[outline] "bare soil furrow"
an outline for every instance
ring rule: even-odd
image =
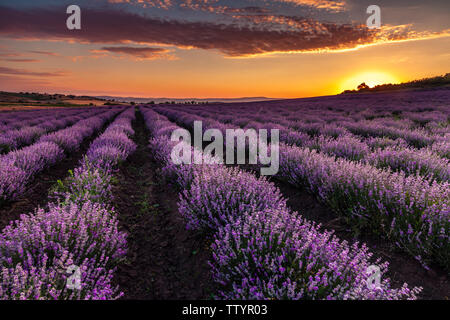
[[[135,132],[134,141],[138,145],[137,149],[120,168],[117,174],[117,182],[113,188],[114,198],[113,202],[119,219],[121,228],[128,233],[128,248],[127,261],[120,266],[116,274],[116,282],[125,294],[124,299],[151,300],[189,299],[209,299],[214,290],[207,262],[209,258],[209,243],[201,236],[185,229],[185,223],[179,213],[177,207],[178,196],[176,191],[158,179],[157,172],[158,165],[152,160],[152,155],[148,147],[149,134],[146,128],[142,115],[138,112],[133,125]]]

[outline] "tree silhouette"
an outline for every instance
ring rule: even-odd
[[[370,89],[370,87],[364,82],[362,83],[359,85],[358,85],[357,89],[360,91],[368,89]]]

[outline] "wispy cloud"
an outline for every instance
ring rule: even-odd
[[[25,63],[32,62],[40,62],[40,60],[34,59],[29,59],[23,58],[25,59],[15,58],[10,58],[6,59],[0,59],[0,60],[10,62],[21,62],[19,63],[27,62]]]
[[[123,3],[132,4],[144,7],[151,7],[165,9],[167,10],[176,7],[188,8],[194,10],[198,10],[223,13],[228,10],[239,10],[239,8],[233,8],[229,6],[221,4],[221,1],[217,0],[107,0],[111,3]],[[335,11],[340,11],[344,10],[346,4],[346,0],[272,0],[270,1],[288,4],[296,6],[302,6]],[[256,6],[246,8],[260,8],[263,6],[267,6],[268,2],[265,0],[253,0]]]
[[[122,3],[135,4],[140,5],[146,7],[155,7],[159,8],[168,9],[174,6],[178,1],[174,0],[108,0],[108,2],[113,3]],[[184,2],[193,2],[188,0],[186,1],[181,1]],[[209,0],[204,0],[205,3]]]
[[[162,48],[148,47],[139,47],[122,46],[118,47],[103,47],[98,50],[92,50],[93,53],[111,53],[123,55],[130,56],[138,60],[144,60],[167,59],[174,59],[175,57],[170,54],[170,50]]]
[[[63,71],[41,72],[22,69],[11,68],[7,67],[0,67],[0,74],[7,75],[25,76],[40,77],[58,77],[65,76],[69,73]]]
[[[17,53],[7,52],[9,53],[0,53],[0,57],[18,57],[23,56],[23,54]]]
[[[28,50],[29,53],[42,55],[53,56],[59,56],[59,54],[55,52],[43,51],[30,50],[29,52]]]
[[[40,87],[50,85],[50,81],[48,81],[48,78],[36,78],[24,77],[13,75],[6,75],[0,74],[0,81],[2,84],[2,90],[9,90],[16,91],[20,88],[26,90],[25,88]]]
[[[308,6],[319,9],[324,9],[334,11],[342,11],[344,10],[346,5],[346,1],[344,0],[273,0],[279,2],[289,3],[300,6]]]

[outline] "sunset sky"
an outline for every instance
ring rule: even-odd
[[[372,86],[380,83],[397,82],[450,73],[450,1],[399,0],[200,0],[87,0],[83,1],[47,0],[40,1],[2,0],[0,6],[0,90],[144,97],[201,98],[223,98],[261,96],[281,98],[288,98],[335,94],[347,89],[353,89],[363,81]],[[68,30],[66,26],[66,7],[76,3],[81,9],[81,30]],[[368,16],[366,9],[371,3],[381,7],[382,28],[369,30],[365,24]]]

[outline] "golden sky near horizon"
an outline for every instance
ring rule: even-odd
[[[200,3],[211,2],[207,8],[192,5],[196,1],[177,2],[178,8],[163,1],[144,1],[145,7],[141,3],[130,1],[96,1],[96,3],[107,2],[108,9],[79,4],[82,10],[82,31],[68,31],[65,27],[66,12],[57,11],[60,16],[52,20],[50,10],[56,10],[49,0],[30,10],[26,1],[5,2],[0,9],[0,16],[6,23],[0,24],[0,90],[144,97],[199,98],[266,97],[289,98],[336,94],[346,89],[353,89],[364,80],[369,86],[385,83],[396,83],[450,72],[450,35],[448,26],[439,13],[449,5],[437,0],[435,15],[426,20],[414,18],[420,8],[411,11],[411,22],[407,27],[405,17],[397,12],[402,7],[386,9],[387,23],[376,33],[366,29],[358,21],[368,16],[348,1],[315,0],[301,1],[277,1],[277,6],[261,1],[259,6],[246,7],[244,3],[237,7],[230,6],[230,1],[207,0]],[[347,17],[353,12],[357,12],[359,20]]]

